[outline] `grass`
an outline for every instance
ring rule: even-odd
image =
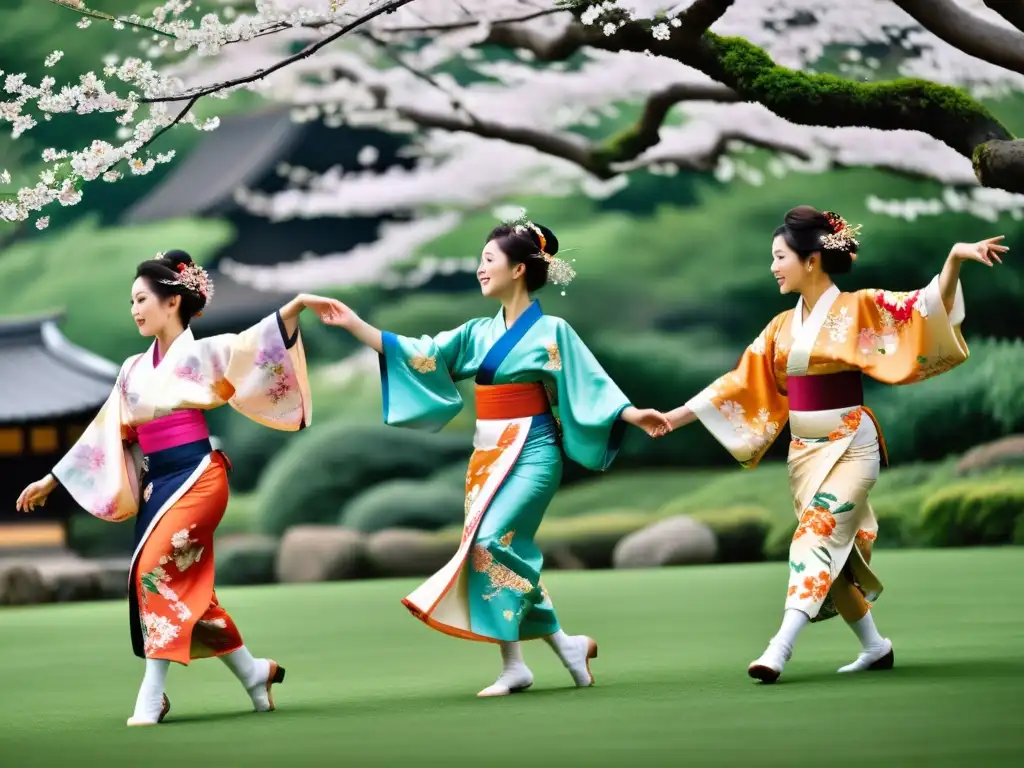
[[[472,759],[491,766],[668,765],[681,759],[696,765],[792,765],[798,754],[823,756],[832,765],[1017,765],[1024,738],[1019,726],[1019,681],[1023,673],[1024,597],[1016,585],[1024,562],[1024,551],[1005,549],[880,553],[876,563],[889,588],[875,609],[880,626],[896,642],[897,668],[891,673],[838,677],[834,670],[856,653],[856,642],[839,620],[808,628],[780,684],[762,687],[746,678],[745,667],[760,651],[778,621],[785,568],[777,564],[602,573],[562,572],[545,577],[568,631],[592,633],[601,643],[596,688],[576,691],[553,655],[536,642],[524,649],[537,681],[530,693],[505,699],[480,701],[472,695],[496,675],[496,649],[441,636],[411,619],[397,602],[415,583],[391,581],[222,590],[220,594],[257,654],[271,654],[288,668],[287,683],[276,691],[276,714],[248,714],[248,700],[221,664],[209,661],[171,670],[167,687],[174,709],[164,725],[147,729],[126,729],[142,666],[129,649],[123,603],[5,609],[0,644],[5,664],[4,696],[0,696],[0,755],[6,765],[63,766],[75,754],[107,767],[138,765],[140,755],[167,755],[213,765],[279,766],[284,764],[449,765]]]

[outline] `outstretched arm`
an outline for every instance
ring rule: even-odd
[[[998,236],[974,243],[958,243],[954,245],[949,254],[939,277],[939,287],[942,301],[947,313],[951,313],[954,305],[961,265],[965,261],[977,261],[990,267],[994,266],[994,262],[1002,263],[1001,259],[999,254],[1007,252],[1010,248],[1000,244],[1005,236]]]
[[[696,414],[688,407],[684,404],[674,409],[666,414],[672,430],[685,426],[697,420]]]
[[[351,312],[344,304],[337,300],[321,296],[303,293],[298,295],[282,307],[279,312],[287,337],[292,339],[298,328],[299,317],[304,309],[309,309],[315,312],[325,324],[337,324],[337,319]]]
[[[383,354],[383,335],[381,330],[363,320],[348,306],[334,300],[327,315],[321,315],[321,319],[327,324],[343,328],[360,342],[371,348],[379,354]]]

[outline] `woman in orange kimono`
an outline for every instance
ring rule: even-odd
[[[790,576],[782,625],[762,656],[749,666],[749,675],[764,682],[775,682],[790,658],[797,635],[806,624],[841,615],[860,639],[863,652],[840,673],[892,668],[894,658],[892,642],[877,631],[870,609],[883,587],[868,565],[878,526],[867,498],[877,479],[885,449],[880,429],[863,400],[862,375],[897,386],[934,377],[964,362],[970,353],[959,329],[966,313],[958,275],[963,261],[978,261],[991,267],[1007,249],[998,237],[972,244],[955,244],[942,270],[925,288],[906,293],[872,289],[841,293],[831,276],[849,271],[858,249],[857,231],[836,214],[802,206],[789,211],[774,235],[771,270],[782,292],[800,294],[796,308],[777,315],[746,350],[735,368],[668,415],[673,429],[698,419],[743,467],[754,468],[789,419],[792,437],[788,459],[792,499],[799,524],[792,540],[789,557]]]
[[[252,420],[278,430],[295,431],[310,425],[311,407],[303,347],[298,330],[298,315],[308,306],[326,320],[342,306],[332,300],[303,294],[242,333],[195,339],[188,323],[205,308],[214,291],[208,274],[180,250],[140,263],[132,289],[131,312],[142,336],[155,338],[148,351],[125,360],[108,400],[74,446],[46,477],[28,486],[16,500],[19,511],[32,511],[60,484],[89,514],[116,523],[135,517],[135,549],[130,566],[129,625],[134,653],[147,663],[130,726],[161,723],[171,707],[163,686],[171,660],[186,666],[192,659],[220,657],[242,683],[257,711],[274,710],[271,686],[284,680],[284,669],[271,659],[252,657],[230,615],[220,606],[215,595],[213,537],[228,503],[227,458],[212,448],[203,411],[228,404]]]

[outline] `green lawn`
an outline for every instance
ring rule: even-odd
[[[478,700],[473,695],[496,675],[496,649],[440,636],[413,620],[398,603],[412,582],[379,582],[222,590],[221,599],[233,612],[255,654],[271,654],[289,669],[286,684],[277,689],[278,712],[259,716],[246,711],[248,700],[216,660],[170,670],[168,691],[175,707],[163,726],[127,729],[142,664],[129,654],[123,604],[96,604],[5,610],[0,614],[0,645],[4,674],[0,698],[0,765],[58,766],[80,759],[102,766],[136,766],[164,755],[168,763],[245,766],[324,765],[462,765],[471,761],[490,766],[792,765],[797,762],[868,766],[1019,765],[1024,742],[1020,725],[1020,682],[1024,673],[1024,597],[1019,588],[1024,549],[978,551],[880,552],[876,562],[889,588],[875,610],[880,626],[895,641],[897,666],[894,672],[842,677],[833,671],[856,655],[856,642],[839,620],[808,628],[784,677],[776,686],[761,686],[746,678],[745,665],[761,651],[779,619],[786,568],[776,563],[638,572],[554,572],[545,579],[569,631],[591,633],[600,641],[596,688],[577,691],[545,645],[533,643],[526,650],[537,679],[533,691],[506,699]]]

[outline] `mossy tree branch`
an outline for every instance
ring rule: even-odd
[[[1024,141],[1018,140],[981,104],[958,89],[919,79],[903,78],[885,82],[859,83],[829,74],[810,74],[778,66],[763,49],[741,38],[720,36],[707,29],[732,4],[731,0],[698,0],[679,16],[682,23],[667,40],[655,40],[650,31],[651,21],[628,21],[610,37],[594,26],[571,25],[558,41],[545,40],[545,50],[574,51],[585,46],[611,51],[653,52],[699,70],[734,91],[744,101],[760,103],[779,116],[796,124],[829,127],[869,127],[887,131],[904,130],[921,132],[938,139],[972,161],[978,182],[986,186],[1024,194]],[[530,33],[517,29],[517,44],[530,48]],[[578,18],[589,3],[583,2],[572,10]]]

